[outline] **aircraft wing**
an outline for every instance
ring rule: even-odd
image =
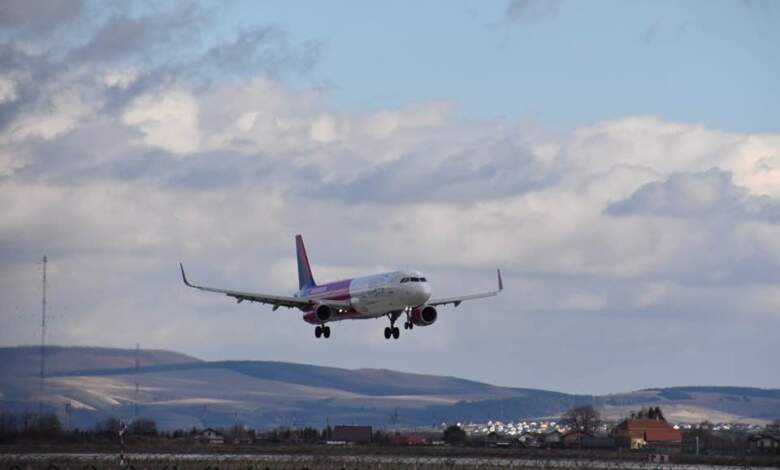
[[[499,292],[503,290],[503,284],[500,270],[497,270],[498,284],[498,290],[461,296],[429,300],[425,305],[436,306],[440,306],[450,304],[452,304],[456,307],[460,305],[463,301],[478,299],[487,297],[496,296]]]
[[[272,305],[274,311],[280,307],[295,308],[305,310],[314,306],[324,304],[339,308],[344,308],[349,307],[349,302],[345,301],[325,300],[318,300],[316,301],[294,297],[271,295],[239,291],[217,288],[194,285],[189,282],[184,271],[182,263],[180,263],[180,267],[183,283],[189,287],[209,292],[221,293],[236,299],[238,303],[245,301],[255,302]]]

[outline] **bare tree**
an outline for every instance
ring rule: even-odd
[[[157,429],[155,421],[151,419],[145,418],[139,418],[132,422],[129,429],[132,434],[140,435],[153,436],[157,436]]]
[[[563,413],[561,417],[561,422],[568,427],[571,431],[576,432],[593,433],[596,429],[600,421],[600,414],[590,405],[586,405],[573,408]]]
[[[113,436],[118,433],[122,426],[121,422],[116,417],[110,417],[96,423],[95,428],[96,433],[102,433],[109,434]]]

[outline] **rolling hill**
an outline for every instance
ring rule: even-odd
[[[762,423],[780,416],[780,390],[730,387],[684,387],[651,389],[622,394],[588,396],[533,389],[501,387],[463,379],[376,369],[347,369],[265,361],[205,361],[175,352],[143,349],[139,354],[140,370],[135,374],[135,350],[74,347],[49,347],[47,351],[47,375],[44,399],[46,409],[58,413],[74,427],[88,427],[109,416],[133,417],[136,400],[141,415],[155,419],[162,428],[232,425],[237,419],[256,427],[364,423],[379,426],[387,424],[391,415],[398,416],[398,424],[405,426],[428,426],[448,421],[476,421],[556,416],[574,405],[593,404],[608,418],[616,419],[641,406],[661,406],[670,420],[680,422],[721,421]],[[0,348],[0,409],[14,411],[37,410],[39,349],[34,347]]]

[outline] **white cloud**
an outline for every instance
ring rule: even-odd
[[[608,213],[616,215],[646,215],[697,218],[701,217],[725,219],[729,222],[743,219],[748,220],[758,220],[773,223],[780,223],[780,200],[766,195],[750,195],[746,188],[732,184],[732,173],[715,168],[703,172],[677,173],[671,175],[668,180],[662,182],[656,181],[643,185],[629,197],[611,204],[607,209]]]
[[[199,128],[199,105],[195,98],[186,92],[175,90],[160,92],[154,92],[143,95],[136,99],[122,115],[122,119],[126,124],[138,127],[144,135],[144,142],[149,145],[161,148],[177,154],[184,154],[193,152],[199,149],[201,138]]]
[[[18,141],[33,137],[40,137],[46,139],[51,139],[73,129],[79,121],[89,118],[97,107],[97,103],[89,103],[78,90],[65,86],[57,89],[51,90],[50,99],[33,112],[26,113],[11,129],[10,139]]]
[[[0,297],[14,302],[0,304],[0,345],[34,340],[35,325],[18,312],[38,303],[36,262],[44,252],[51,256],[52,305],[62,315],[52,330],[54,342],[171,348],[206,357],[262,358],[354,366],[391,367],[469,376],[517,385],[532,376],[525,385],[552,386],[569,383],[559,375],[611,358],[618,347],[628,359],[614,366],[635,384],[643,381],[632,360],[654,347],[672,351],[683,343],[701,348],[700,358],[721,353],[717,341],[728,336],[736,348],[748,346],[777,326],[777,293],[769,287],[780,282],[780,226],[766,217],[750,217],[767,198],[780,198],[780,135],[731,133],[653,117],[627,117],[555,134],[515,123],[460,119],[453,102],[427,102],[363,113],[334,109],[320,91],[293,88],[270,78],[217,77],[196,82],[152,67],[75,66],[69,74],[48,63],[54,71],[34,93],[20,83],[12,86],[15,100],[30,95],[9,118],[0,142]],[[316,342],[295,311],[277,311],[185,289],[179,281],[176,262],[183,261],[196,281],[248,290],[288,293],[296,289],[292,236],[304,233],[318,281],[410,265],[425,269],[439,296],[494,288],[496,266],[504,269],[506,289],[500,297],[443,311],[437,325],[404,335],[402,348],[385,342],[381,334],[384,320],[339,324],[330,343]],[[609,211],[623,200],[651,209],[620,218]],[[516,357],[530,350],[551,351],[543,364],[517,364]],[[580,354],[557,354],[554,345],[563,343]],[[656,370],[666,370],[668,356],[661,356]],[[644,199],[642,188],[661,188]],[[485,360],[496,360],[490,372],[484,368]],[[643,330],[663,332],[645,339]],[[687,377],[681,368],[671,380]]]
[[[126,89],[138,79],[139,73],[137,69],[133,68],[127,68],[123,69],[110,69],[105,72],[102,77],[102,80],[105,85],[109,87],[115,87],[121,89]]]
[[[348,126],[339,123],[334,116],[327,114],[321,114],[315,118],[311,126],[310,135],[312,139],[317,142],[326,144],[342,140],[345,138],[348,131]]]
[[[9,77],[5,76],[0,76],[0,104],[14,101],[17,98],[16,93],[16,82]]]
[[[445,123],[451,113],[452,104],[444,102],[435,102],[415,106],[411,106],[404,109],[379,111],[368,116],[366,120],[366,127],[370,135],[377,138],[385,138],[405,128],[415,128],[438,127]]]

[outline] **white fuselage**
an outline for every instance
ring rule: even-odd
[[[348,301],[349,307],[338,312],[338,319],[353,318],[372,318],[421,306],[430,298],[431,289],[424,275],[418,271],[410,270],[402,270],[335,282],[311,288],[302,289],[295,294],[295,297],[312,300],[325,300]]]

